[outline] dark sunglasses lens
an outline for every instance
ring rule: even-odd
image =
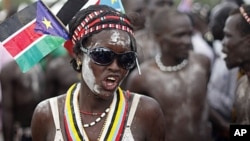
[[[91,59],[92,58],[97,64],[102,65],[106,65],[110,64],[113,60],[115,56],[115,55],[111,50],[103,48],[96,48],[94,49],[90,52]]]
[[[126,52],[128,53],[121,54],[119,55],[118,62],[121,67],[128,70],[133,68],[135,66],[136,62],[135,63],[136,57],[136,56],[134,52]]]

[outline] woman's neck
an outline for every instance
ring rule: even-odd
[[[95,93],[90,90],[83,82],[80,90],[79,93],[78,101],[79,99],[79,107],[81,111],[92,112],[102,112],[109,107],[112,102],[112,99],[107,100],[99,98]]]

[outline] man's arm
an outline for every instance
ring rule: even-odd
[[[14,132],[14,125],[13,106],[13,89],[16,89],[14,88],[15,74],[15,69],[12,68],[14,67],[11,67],[13,63],[11,64],[7,64],[2,70],[0,74],[1,85],[2,89],[2,101],[3,115],[2,120],[3,124],[3,128],[4,140],[7,141],[11,141],[13,140]]]
[[[215,128],[219,129],[220,132],[222,136],[227,137],[225,138],[229,138],[229,131],[230,123],[225,120],[219,113],[210,107],[209,110],[209,118],[212,123],[215,127]]]
[[[146,90],[143,85],[145,84],[144,80],[142,79],[146,76],[140,75],[138,74],[138,70],[133,70],[135,71],[132,71],[130,75],[128,77],[126,83],[125,89],[126,89],[132,92],[139,93],[144,95],[148,95],[146,93]]]
[[[139,120],[142,120],[144,122],[145,126],[146,136],[146,140],[151,141],[163,141],[165,140],[165,136],[166,128],[164,116],[163,112],[158,102],[154,99],[146,96],[142,96],[141,99],[141,104],[140,103],[139,107],[141,106],[139,112],[141,112],[143,116],[140,117],[144,118]]]

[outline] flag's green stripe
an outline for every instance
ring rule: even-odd
[[[46,36],[41,40],[39,41],[35,44],[30,47],[29,48],[27,51],[20,55],[16,58],[15,58],[17,63],[22,71],[22,72],[26,72],[27,71],[36,64],[45,56],[55,49],[59,47],[61,47],[65,40],[63,38],[54,36]]]

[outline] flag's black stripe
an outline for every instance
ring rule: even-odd
[[[3,41],[11,35],[27,24],[31,21],[36,18],[36,8],[37,2],[34,3],[30,5],[8,18],[0,24],[0,41]]]
[[[56,16],[60,19],[62,23],[66,26],[69,22],[82,7],[86,4],[88,0],[68,0],[59,11]]]

